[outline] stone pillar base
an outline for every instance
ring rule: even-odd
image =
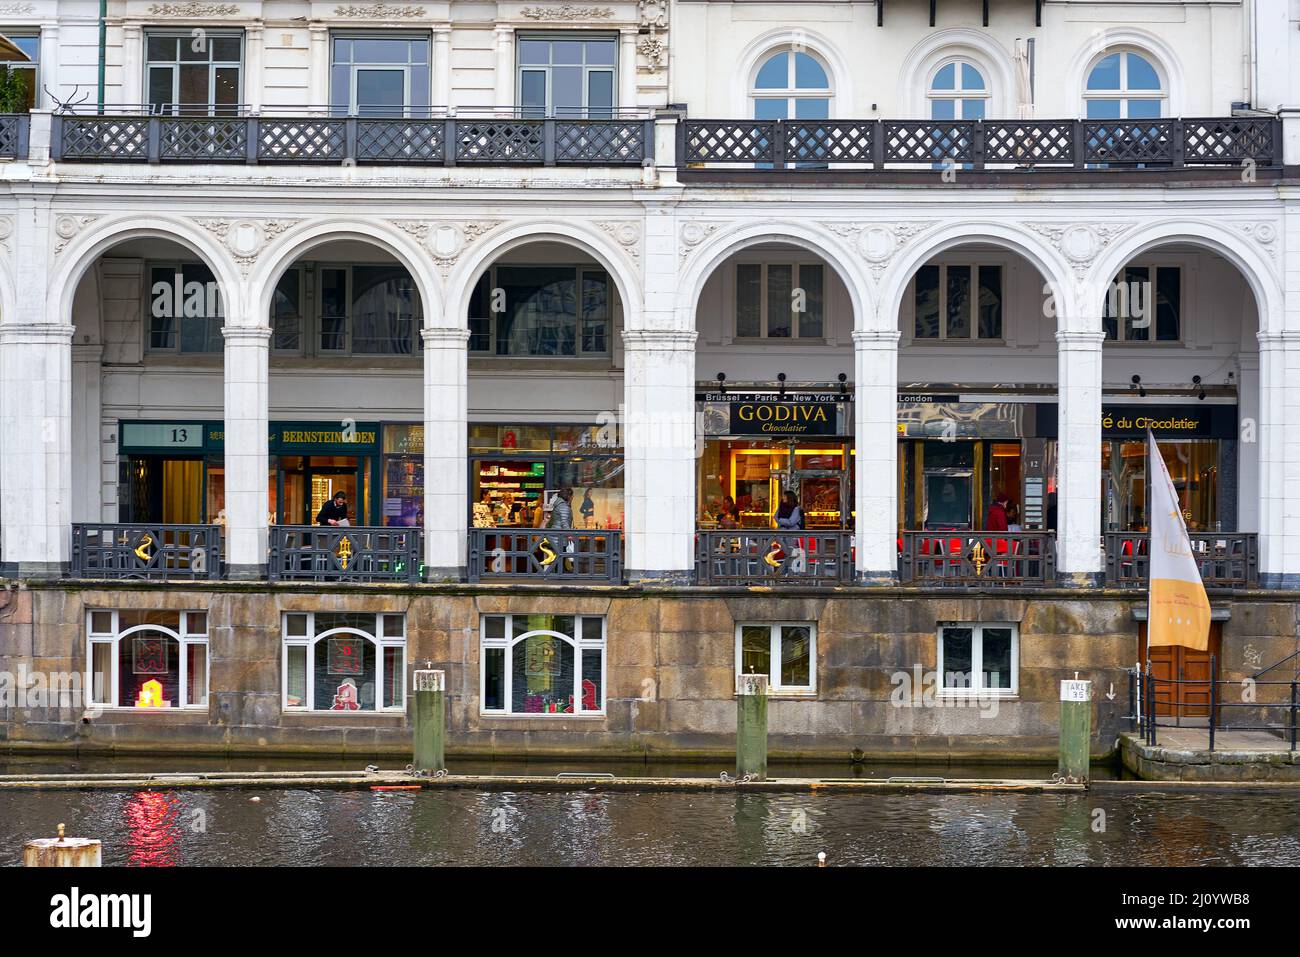
[[[441,583],[460,583],[467,580],[467,569],[462,566],[433,567],[426,565],[423,569],[423,581]]]
[[[55,579],[68,577],[70,568],[69,563],[57,562],[6,562],[0,564],[0,577],[16,579]]]
[[[1300,574],[1290,573],[1261,572],[1259,576],[1259,586],[1264,589],[1275,590],[1300,590]]]
[[[1080,572],[1076,573],[1061,573],[1058,577],[1058,584],[1065,588],[1092,588],[1103,587],[1105,583],[1105,574],[1100,572]]]
[[[892,569],[879,571],[857,571],[855,575],[855,584],[869,586],[897,586],[900,582],[898,572]]]
[[[251,565],[237,564],[226,564],[225,569],[225,576],[227,580],[244,581],[264,581],[268,579],[268,566],[264,564]]]
[[[691,585],[695,584],[693,570],[629,570],[625,571],[626,581],[630,584],[676,585]]]

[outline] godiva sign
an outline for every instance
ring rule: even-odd
[[[782,436],[822,435],[831,436],[840,434],[839,395],[810,394],[729,396],[729,432],[733,435]]]

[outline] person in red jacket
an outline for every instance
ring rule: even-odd
[[[989,531],[1006,531],[1008,526],[1005,495],[999,493],[989,507],[986,518],[984,528]]]

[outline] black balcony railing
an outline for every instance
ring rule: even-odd
[[[56,115],[52,118],[51,159],[63,161],[168,163],[307,164],[399,164],[433,166],[638,166],[654,156],[654,121],[645,117],[569,118],[533,118],[514,115],[481,117],[392,116],[274,115],[246,116],[234,110],[228,115],[145,115]]]
[[[589,530],[476,528],[470,530],[468,578],[472,582],[500,580],[567,581],[579,580],[615,583],[622,582],[622,532],[615,530]]]
[[[1188,535],[1204,583],[1207,588],[1257,587],[1258,583],[1257,535],[1253,533],[1195,532]],[[1149,576],[1150,535],[1146,533],[1105,533],[1106,581],[1111,586],[1146,586]]]
[[[412,582],[420,580],[422,536],[419,529],[407,527],[349,527],[271,526],[270,531],[269,576],[271,580],[330,581],[377,581]]]
[[[753,529],[733,531],[698,530],[696,534],[696,583],[703,585],[842,585],[854,582],[853,535],[846,531],[819,531],[779,532]]]
[[[27,159],[29,154],[30,116],[26,114],[0,114],[0,158]]]
[[[678,124],[678,162],[682,165],[743,164],[769,168],[855,166],[879,170],[886,167],[962,165],[972,169],[1185,167],[1254,164],[1261,167],[1282,166],[1282,120],[1272,117],[1228,117],[1201,119],[1094,120],[685,120]]]
[[[124,524],[73,524],[72,529],[71,575],[76,578],[96,578],[178,580],[217,579],[221,577],[221,535],[219,526],[209,525]]]
[[[1043,585],[1055,583],[1055,539],[1049,532],[965,531],[903,531],[900,541],[900,579],[904,584],[966,587],[1008,585]]]

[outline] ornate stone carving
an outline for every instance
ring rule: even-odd
[[[54,252],[56,256],[62,253],[72,239],[89,224],[99,219],[100,215],[61,215],[56,221],[54,227],[56,238],[54,246]]]
[[[11,2],[7,3],[0,3],[0,15],[9,16],[20,16],[32,14],[35,10],[35,5],[31,3],[19,2]]]
[[[196,219],[195,222],[216,236],[230,252],[238,265],[242,274],[247,276],[267,243],[301,220],[291,219]]]
[[[554,7],[543,6],[523,7],[520,12],[523,17],[534,20],[562,20],[566,21],[608,19],[613,18],[614,10],[606,7],[581,6],[565,3]]]
[[[604,231],[610,234],[633,260],[639,262],[640,247],[639,249],[640,229],[636,223],[629,221],[615,221],[611,222],[599,222],[595,224]]]
[[[1066,257],[1079,279],[1084,278],[1096,258],[1115,238],[1133,226],[1132,222],[1082,224],[1040,223],[1028,222],[1027,226],[1046,239]]]
[[[652,33],[638,38],[636,46],[638,53],[645,57],[651,71],[663,65],[667,52],[667,42],[665,38]]]
[[[425,8],[411,5],[401,6],[381,2],[372,4],[336,6],[334,10],[335,15],[341,18],[375,20],[420,18],[425,17],[427,12]]]
[[[183,3],[153,3],[148,9],[150,14],[155,16],[183,18],[217,16],[233,16],[239,13],[238,4],[204,3],[190,0]]]
[[[466,248],[478,238],[500,225],[500,221],[473,221],[452,223],[411,220],[395,220],[394,224],[418,240],[433,260],[441,275],[445,278]]]
[[[1270,258],[1276,261],[1278,251],[1275,242],[1278,235],[1277,226],[1271,222],[1239,221],[1232,224],[1239,232],[1255,241],[1268,254]]]
[[[692,250],[720,228],[721,223],[711,222],[690,221],[682,225],[680,230],[679,261],[684,262]]]
[[[666,29],[669,9],[668,0],[638,0],[638,14],[640,26]]]
[[[936,221],[898,223],[890,226],[878,224],[863,225],[839,222],[828,222],[823,224],[828,230],[849,241],[855,250],[866,262],[875,280],[879,280],[896,254],[916,237],[936,225]]]

